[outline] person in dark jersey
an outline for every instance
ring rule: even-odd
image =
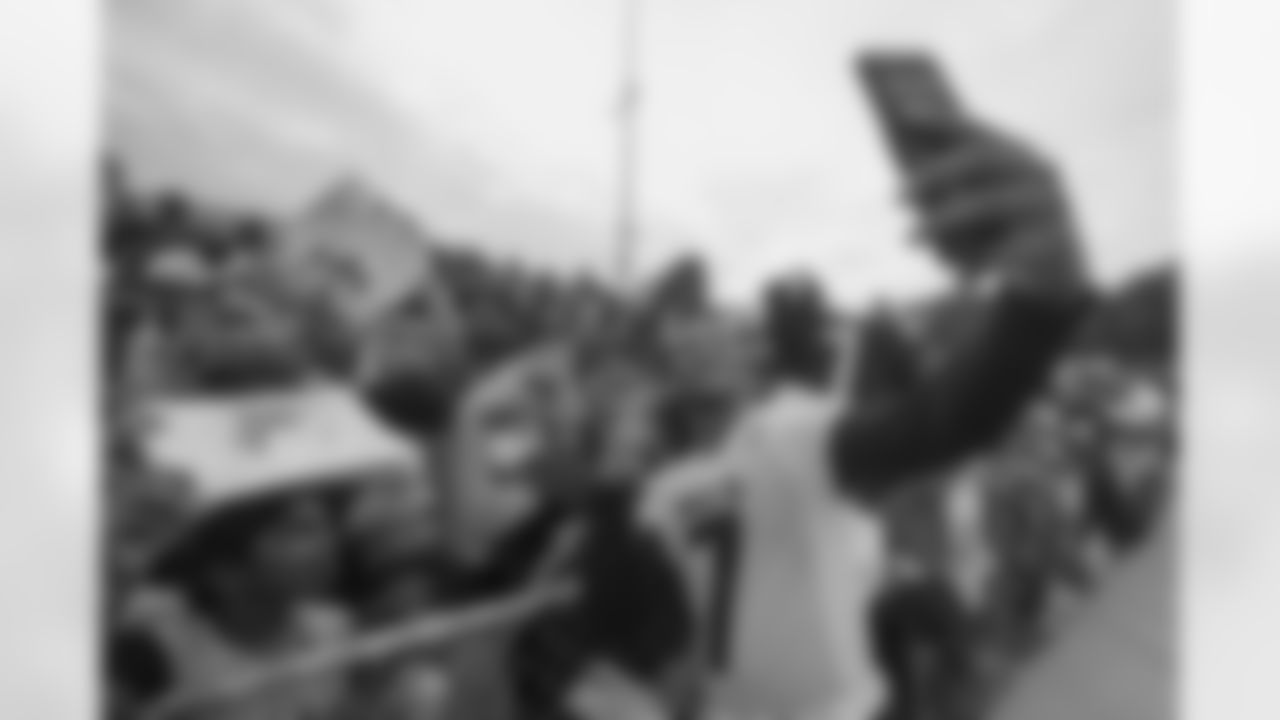
[[[533,583],[566,531],[576,528],[582,537],[558,571],[578,578],[582,586],[579,602],[528,623],[514,638],[508,663],[513,694],[524,718],[563,718],[569,712],[566,703],[576,681],[596,662],[605,661],[644,681],[659,682],[667,662],[677,654],[692,634],[688,612],[676,573],[660,546],[633,522],[630,510],[637,491],[634,484],[581,476],[542,485],[534,508],[497,530],[481,557],[464,562],[437,557],[433,569],[441,603],[457,606],[502,597]],[[434,445],[443,470],[450,465],[446,457],[457,448],[462,399],[456,388],[432,382],[430,378],[404,375],[370,389],[370,404],[395,425]],[[444,479],[445,484],[461,480],[456,477]]]

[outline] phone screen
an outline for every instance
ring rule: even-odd
[[[875,52],[860,56],[858,70],[898,162],[909,167],[917,162],[921,155],[936,153],[943,149],[954,129],[963,119],[963,111],[939,65],[931,56],[922,53],[900,52]]]
[[[861,55],[857,61],[857,71],[870,99],[890,146],[890,151],[903,173],[910,177],[922,163],[952,151],[967,120],[966,114],[938,62],[930,55],[920,52],[872,52]],[[931,239],[936,248],[954,262],[976,268],[1004,234],[999,227],[975,226],[956,230],[943,237]],[[923,198],[917,198],[922,212],[929,212]]]

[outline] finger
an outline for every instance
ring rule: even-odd
[[[1054,205],[1054,195],[1050,187],[1038,182],[1004,183],[984,188],[971,188],[935,202],[925,207],[923,213],[926,230],[933,238],[945,237],[958,231],[976,227],[986,227],[995,221],[1005,222],[1028,217],[1050,210]]]
[[[953,149],[924,161],[909,171],[910,192],[916,199],[926,199],[939,196],[953,189],[991,183],[1012,177],[1045,177],[1049,166],[1037,154],[1020,141],[993,129],[980,125],[972,125],[964,128],[962,133],[956,136],[956,143]]]
[[[971,185],[977,179],[990,176],[997,166],[998,161],[989,146],[966,140],[951,149],[917,163],[907,171],[907,194],[909,199],[919,202],[946,193],[949,189]]]
[[[972,124],[967,131],[971,137],[994,153],[998,154],[1007,162],[1011,162],[1025,166],[1034,166],[1044,170],[1048,165],[1040,154],[1030,145],[1023,140],[1005,132],[984,124]]]

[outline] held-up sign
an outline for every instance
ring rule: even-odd
[[[363,327],[378,321],[422,288],[434,284],[429,238],[410,217],[362,185],[345,181],[334,187],[292,226],[282,260],[289,278],[300,291],[322,295],[352,326]]]

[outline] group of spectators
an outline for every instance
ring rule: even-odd
[[[108,527],[105,679],[114,717],[133,720],[181,686],[187,675],[234,673],[288,649],[325,647],[357,631],[393,627],[436,609],[461,607],[518,589],[551,544],[576,482],[640,484],[657,466],[714,438],[778,362],[801,369],[819,363],[806,323],[828,322],[821,287],[806,277],[782,279],[762,302],[766,321],[754,325],[719,314],[709,301],[709,270],[694,258],[679,262],[645,292],[624,296],[596,279],[555,277],[499,262],[456,244],[431,248],[435,286],[398,307],[391,333],[401,338],[395,351],[369,352],[370,335],[357,333],[321,303],[284,292],[272,271],[277,232],[267,220],[215,212],[177,194],[140,195],[113,165],[108,172],[103,234]],[[879,657],[892,686],[893,719],[948,720],[964,710],[978,715],[1009,667],[1052,632],[1068,599],[1098,585],[1115,559],[1138,547],[1157,524],[1171,487],[1175,456],[1173,358],[1122,357],[1093,345],[1064,361],[1050,390],[996,452],[955,471],[965,477],[892,499],[881,509],[894,537],[894,573],[871,619]],[[443,410],[463,394],[476,403],[514,367],[532,368],[546,445],[532,509],[501,507],[474,522],[494,528],[469,568],[442,559],[413,519],[351,522],[338,534],[325,523],[333,507],[359,504],[350,498],[263,503],[218,517],[177,553],[156,553],[184,510],[182,484],[143,458],[138,407],[159,396],[239,394],[326,378],[352,385],[379,417],[425,442],[467,422],[467,412]],[[399,653],[292,684],[284,691],[203,708],[190,717],[330,720],[565,717],[558,666],[571,666],[563,617],[532,623],[513,643],[469,642],[457,649]],[[892,385],[902,373],[927,372],[936,336],[911,332],[905,319],[884,313],[866,319],[864,356],[880,358],[855,383]],[[296,569],[318,554],[317,545],[341,561],[327,583]],[[448,329],[439,328],[440,297],[448,297]],[[144,632],[138,616],[167,617]],[[174,647],[189,647],[193,661],[173,659]],[[301,596],[325,598],[323,603],[287,603]]]
[[[899,690],[898,718],[955,717],[959,706],[980,710],[1018,664],[1053,636],[1080,601],[1102,586],[1116,563],[1140,548],[1162,522],[1172,488],[1175,456],[1172,388],[1156,377],[1098,360],[1085,360],[1064,368],[1051,392],[1041,399],[997,450],[957,472],[943,487],[903,497],[893,509],[902,574],[883,598],[879,609],[880,651]]]

